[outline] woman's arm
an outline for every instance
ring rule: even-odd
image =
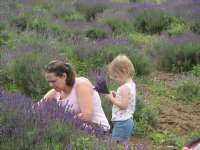
[[[130,91],[130,90],[127,86],[123,86],[120,91],[121,98],[120,100],[116,98],[114,94],[111,92],[109,93],[111,94],[107,94],[105,95],[107,99],[113,103],[113,104],[117,106],[121,109],[126,109],[128,106]]]
[[[93,91],[92,86],[89,80],[82,78],[77,81],[76,90],[79,104],[80,110],[81,111],[78,115],[78,117],[79,117],[84,120],[87,121],[91,121],[93,116],[93,101],[92,103]]]
[[[38,103],[38,105],[45,101],[50,100],[52,100],[56,98],[56,91],[53,89],[52,89],[48,91],[44,96]]]

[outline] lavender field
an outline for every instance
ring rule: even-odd
[[[199,119],[200,93],[200,0],[98,0],[0,0],[0,150],[7,150],[92,150],[123,149],[111,144],[110,135],[102,132],[100,127],[76,119],[71,111],[65,111],[56,104],[45,103],[44,106],[37,107],[37,103],[49,88],[44,76],[44,67],[50,60],[55,59],[67,60],[75,66],[78,76],[87,76],[94,84],[98,72],[107,79],[108,89],[102,88],[96,88],[101,92],[105,93],[109,89],[115,91],[117,87],[105,74],[107,64],[116,56],[122,53],[128,55],[134,64],[136,72],[135,80],[137,85],[137,108],[134,117],[136,125],[131,138],[129,149],[138,150],[178,150],[194,138],[200,137],[200,123]],[[111,105],[102,97],[102,106],[109,121],[111,118]],[[83,127],[79,124],[88,124]]]

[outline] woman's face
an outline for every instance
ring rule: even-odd
[[[65,88],[63,87],[66,87],[66,75],[64,72],[63,76],[59,77],[58,75],[57,77],[55,73],[47,73],[46,71],[45,76],[45,77],[48,82],[51,88],[52,87],[53,88],[57,91],[61,91]]]

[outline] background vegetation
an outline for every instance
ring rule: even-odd
[[[134,115],[136,123],[132,143],[135,144],[135,139],[139,138],[144,146],[146,141],[151,148],[165,149],[170,146],[175,149],[179,149],[186,143],[193,138],[200,135],[200,123],[197,118],[200,114],[198,110],[200,93],[200,34],[200,2],[192,0],[112,0],[103,0],[99,1],[93,0],[37,0],[33,1],[29,0],[0,0],[0,88],[10,92],[16,92],[33,98],[37,102],[48,89],[48,85],[43,76],[43,68],[47,62],[53,59],[59,59],[66,60],[73,64],[77,71],[77,74],[86,76],[93,82],[95,82],[95,70],[100,70],[104,72],[107,64],[116,56],[121,53],[128,55],[134,64],[136,71],[135,82],[136,80],[138,93],[137,109]],[[95,138],[85,134],[85,138],[81,139],[77,137],[73,137],[71,144],[76,145],[77,149],[81,149],[88,142]],[[59,144],[59,138],[67,138],[59,131],[51,134],[58,138],[53,139],[52,146],[48,149],[63,149],[62,144]],[[4,113],[2,109],[3,103],[0,103],[0,131],[9,125],[13,126],[14,122],[7,122],[2,118]],[[102,104],[108,118],[111,119],[111,106],[102,96]],[[18,134],[24,138],[28,138],[36,136],[35,132],[29,130],[25,131],[26,128],[21,132],[29,135]],[[19,137],[12,136],[13,143],[6,143],[2,149],[9,149],[10,145],[18,143]],[[115,89],[118,87],[111,81],[109,81],[109,89]],[[37,149],[42,148],[49,139],[48,135]],[[11,115],[19,114],[13,108]],[[66,128],[63,124],[59,124],[62,131]],[[22,144],[22,150],[27,144],[28,140]]]

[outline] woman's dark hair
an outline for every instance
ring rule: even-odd
[[[75,78],[76,74],[74,68],[68,63],[66,63],[60,60],[53,60],[52,62],[51,60],[45,68],[45,71],[48,73],[55,73],[56,76],[61,77],[63,76],[63,73],[66,73],[67,77],[66,81],[66,85],[71,86],[73,86],[75,81]]]

